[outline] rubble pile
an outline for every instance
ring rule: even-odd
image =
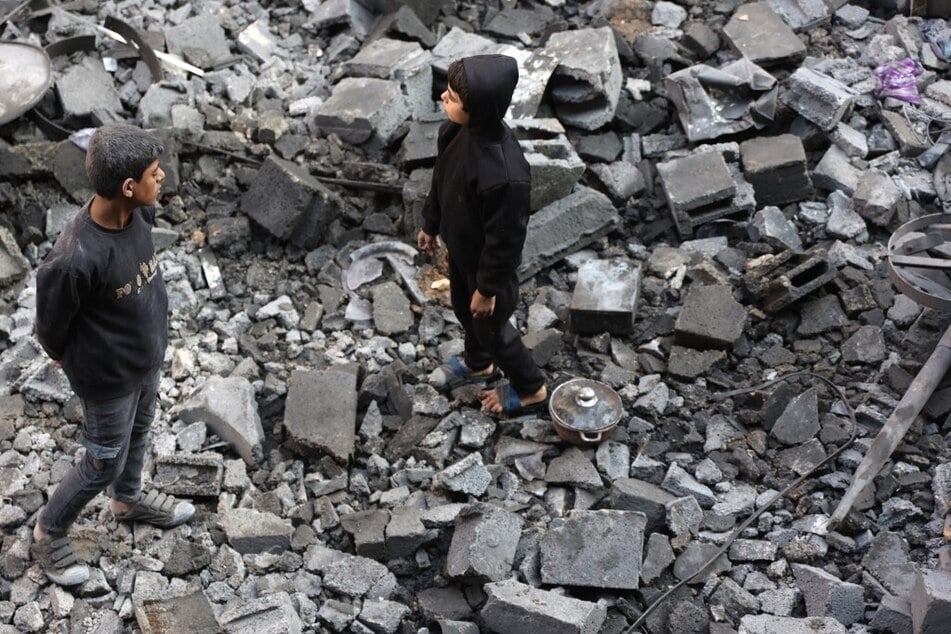
[[[951,387],[943,382],[841,524],[828,521],[870,446],[949,324],[949,317],[898,292],[887,275],[886,243],[898,226],[951,204],[951,26],[877,0],[613,1],[316,0],[269,2],[79,2],[44,10],[0,2],[0,40],[44,46],[85,34],[100,37],[51,50],[55,88],[27,115],[0,127],[0,562],[0,631],[473,633],[477,632],[652,633],[947,631],[951,602]],[[92,565],[90,580],[71,590],[50,586],[29,555],[32,520],[78,450],[81,406],[33,338],[35,270],[66,221],[92,195],[84,174],[83,129],[126,120],[156,131],[165,141],[163,196],[154,237],[170,299],[170,338],[145,478],[154,488],[195,499],[197,517],[174,530],[116,525],[100,496],[71,531],[78,553]],[[453,59],[483,52],[514,56],[521,76],[508,116],[533,171],[532,214],[519,275],[524,285],[515,319],[553,387],[574,376],[602,381],[622,397],[621,422],[598,443],[576,447],[561,441],[547,416],[498,421],[480,410],[472,386],[441,395],[425,379],[439,363],[462,350],[462,331],[446,302],[445,279],[410,246],[430,184],[446,69]],[[111,17],[139,33],[139,50],[96,29]],[[806,373],[759,390],[739,391],[793,372]],[[799,476],[803,482],[774,501]]]

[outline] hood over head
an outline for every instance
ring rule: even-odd
[[[515,58],[499,54],[471,56],[463,59],[468,91],[467,108],[470,118],[469,128],[486,139],[493,140],[501,138],[504,133],[504,126],[502,120],[511,102],[512,96],[518,80],[518,68]]]

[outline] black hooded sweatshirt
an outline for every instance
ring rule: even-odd
[[[463,62],[468,88],[467,110],[470,117],[470,125],[464,126],[448,121],[441,126],[438,137],[438,156],[431,190],[423,210],[423,230],[430,235],[440,235],[454,264],[462,270],[476,275],[477,288],[484,296],[493,297],[512,280],[520,261],[530,212],[529,202],[531,182],[529,166],[517,141],[503,119],[518,80],[518,69],[514,58],[502,55],[482,55],[465,58]]]

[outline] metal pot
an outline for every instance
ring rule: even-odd
[[[618,423],[623,412],[623,408],[620,396],[609,385],[589,379],[577,378],[561,384],[552,392],[549,403],[549,410],[556,432],[564,441],[581,446],[590,446],[598,444]]]

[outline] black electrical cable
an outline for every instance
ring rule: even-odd
[[[854,410],[849,403],[843,390],[827,378],[809,371],[802,371],[788,374],[756,386],[714,395],[711,400],[722,400],[740,395],[763,390],[779,382],[802,376],[808,376],[826,383],[839,396],[846,408],[851,422],[851,431],[849,439],[841,445],[838,449],[775,495],[762,507],[755,512],[736,528],[720,549],[693,574],[685,578],[670,588],[650,604],[632,625],[623,631],[623,634],[630,634],[640,627],[651,613],[673,593],[712,564],[724,554],[741,533],[777,501],[797,487],[820,468],[833,460],[854,442],[858,433],[858,425]]]

